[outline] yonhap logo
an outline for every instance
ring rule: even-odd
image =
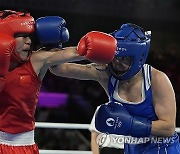
[[[109,134],[105,133],[101,133],[97,136],[96,141],[96,142],[99,146],[100,147],[108,147],[109,143],[110,145],[111,140]]]
[[[99,148],[108,147],[120,148],[121,146],[123,149],[124,141],[124,136],[120,135],[111,134],[105,133],[101,133],[99,134],[98,134],[96,138],[96,142],[99,147]]]

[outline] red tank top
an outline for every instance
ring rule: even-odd
[[[0,92],[0,131],[1,131],[14,134],[29,131],[34,129],[35,128],[35,124],[34,115],[36,107],[38,101],[38,97],[41,85],[41,81],[40,80],[34,71],[32,66],[30,60],[26,62],[26,63],[10,72],[7,74],[6,83],[4,88],[2,92]]]

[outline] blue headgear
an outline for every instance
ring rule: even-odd
[[[121,80],[125,80],[129,79],[138,73],[146,61],[150,46],[150,34],[147,34],[142,28],[138,26],[133,24],[127,23],[128,24],[123,24],[120,29],[115,31],[112,33],[111,34],[113,37],[117,39],[117,50],[115,56],[116,57],[131,57],[131,65],[128,70],[127,72],[126,72],[122,75],[118,75],[113,71],[113,67],[111,62],[109,65],[109,69],[112,75],[117,79]]]

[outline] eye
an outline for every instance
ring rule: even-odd
[[[129,60],[129,57],[122,57],[122,60]]]
[[[122,60],[126,60],[127,58],[126,57],[122,57]]]
[[[16,33],[14,36],[15,38],[20,37],[25,37],[23,38],[28,37],[31,35],[27,33]]]

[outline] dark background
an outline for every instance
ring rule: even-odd
[[[109,33],[119,28],[124,23],[134,23],[142,27],[146,30],[152,30],[152,38],[150,51],[147,63],[166,73],[169,77],[174,87],[177,101],[177,127],[180,127],[180,114],[178,111],[180,107],[180,73],[179,69],[180,59],[180,0],[120,0],[0,0],[0,10],[8,9],[13,10],[27,10],[36,19],[40,17],[53,15],[62,17],[66,20],[70,35],[70,41],[62,46],[76,46],[80,38],[89,31],[96,30]],[[43,82],[42,91],[62,93],[69,93],[69,98],[65,106],[56,108],[37,108],[36,117],[36,121],[85,123],[90,123],[92,117],[97,105],[107,102],[108,99],[103,89],[95,81],[81,81],[53,76],[48,72]],[[36,140],[40,148],[49,149],[89,149],[88,141],[90,137],[88,132],[74,130],[69,132],[64,130],[45,130],[37,129]],[[81,139],[76,138],[81,135],[83,135],[85,140]],[[67,138],[68,135],[75,142],[71,142]],[[43,137],[49,138],[45,140]],[[63,140],[63,143],[59,142]]]

